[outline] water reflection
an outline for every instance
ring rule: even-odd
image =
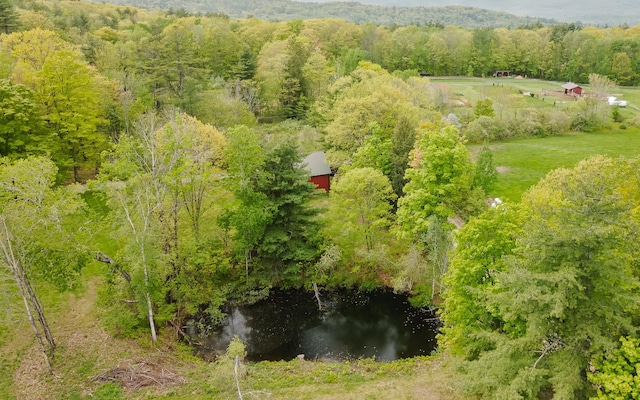
[[[230,309],[222,325],[215,330],[213,334],[205,338],[198,352],[205,357],[222,352],[234,335],[239,336],[247,346],[249,360],[272,360],[291,359],[302,353],[308,359],[337,359],[371,357],[381,361],[386,361],[431,353],[436,345],[435,336],[438,326],[435,316],[430,311],[411,307],[406,297],[388,292],[360,293],[352,291],[334,292],[323,296],[323,310],[319,311],[313,293],[294,291],[278,291],[272,293],[269,298],[251,306]]]

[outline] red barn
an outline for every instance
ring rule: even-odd
[[[569,82],[562,86],[564,89],[565,94],[574,96],[578,97],[582,95],[582,88],[578,85],[572,82]]]
[[[303,161],[304,166],[310,173],[310,177],[309,181],[314,183],[316,185],[316,189],[324,189],[327,193],[330,189],[330,177],[332,174],[330,167],[326,162],[325,153],[322,151],[317,151],[307,156]]]

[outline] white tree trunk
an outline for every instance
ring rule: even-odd
[[[148,313],[147,311],[149,322],[152,338],[152,342],[155,344],[157,340],[157,335],[154,320],[154,316],[153,311],[152,304],[148,287],[148,271],[146,265],[144,268],[145,286],[146,292],[145,290],[145,295],[147,303]]]
[[[55,343],[44,314],[44,310],[30,284],[19,260],[16,256],[12,243],[12,236],[6,224],[6,220],[0,216],[0,226],[2,230],[0,238],[0,247],[4,261],[12,275],[20,292],[28,319],[44,355],[48,371],[52,372],[50,360],[53,355],[55,347]],[[46,338],[46,345],[42,335]]]

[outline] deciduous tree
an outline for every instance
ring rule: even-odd
[[[523,233],[522,228],[525,213],[517,205],[510,204],[497,208],[491,208],[478,216],[471,218],[467,224],[455,234],[456,247],[449,268],[444,278],[444,284],[446,288],[441,316],[443,323],[441,344],[454,354],[459,354],[470,360],[476,359],[482,351],[490,349],[493,345],[490,336],[485,333],[494,329],[508,330],[512,328],[504,325],[500,315],[487,304],[486,295],[499,289],[496,280],[498,274],[508,269],[507,257],[511,256],[518,237]]]
[[[337,181],[332,185],[330,214],[329,218],[332,222],[330,238],[343,248],[343,253],[350,253],[351,249],[363,247],[370,251],[378,244],[379,238],[391,223],[392,218],[391,209],[395,195],[388,179],[380,170],[369,167],[351,169],[341,175]]]
[[[561,169],[553,171],[523,197],[523,205],[529,213],[510,257],[503,258],[508,268],[493,274],[493,290],[484,293],[488,310],[501,320],[492,326],[475,324],[490,344],[481,349],[476,359],[466,365],[469,388],[483,397],[514,398],[535,398],[542,395],[557,398],[586,398],[595,393],[586,378],[591,361],[600,358],[619,347],[619,338],[637,332],[634,318],[638,311],[637,290],[640,283],[634,271],[637,237],[637,202],[640,197],[636,161],[612,160],[601,155],[579,163],[573,170]]]
[[[493,154],[490,148],[485,144],[482,148],[476,160],[473,181],[473,186],[482,188],[486,194],[489,194],[497,180],[497,172],[493,163]]]
[[[422,105],[430,104],[427,92],[422,91],[418,94],[411,85],[393,76],[377,65],[364,62],[349,77],[336,81],[329,91],[326,108],[319,111],[328,122],[325,139],[328,146],[327,159],[332,166],[337,167],[348,161],[353,161],[353,156],[372,133],[370,126],[376,123],[386,141],[391,143],[390,139],[399,121],[404,119],[411,124],[431,116],[431,110]],[[321,101],[320,107],[326,107]],[[403,132],[407,132],[405,127]],[[390,169],[385,172],[390,173]]]
[[[132,135],[121,138],[101,170],[101,181],[107,192],[113,215],[115,237],[121,249],[116,257],[131,268],[131,287],[126,288],[139,298],[140,310],[147,316],[153,343],[157,340],[156,323],[172,320],[179,331],[188,313],[199,308],[206,300],[198,299],[193,292],[180,287],[179,283],[202,284],[201,289],[217,303],[219,295],[215,288],[193,276],[199,274],[213,280],[217,269],[211,266],[212,258],[222,266],[226,263],[213,246],[214,238],[206,235],[215,235],[215,221],[221,211],[214,208],[218,193],[217,182],[222,178],[221,163],[225,146],[224,137],[212,127],[204,124],[180,112],[169,112],[161,118],[151,114],[141,120]]]
[[[477,209],[478,201],[478,193],[474,192],[472,188],[474,166],[463,140],[459,135],[456,127],[451,125],[424,125],[420,130],[410,167],[405,174],[408,181],[404,189],[405,194],[398,202],[398,223],[403,231],[418,239],[428,230],[431,216],[436,216],[441,223],[446,222],[447,218],[461,217],[466,218]]]
[[[1,79],[0,84],[0,156],[5,156],[13,159],[37,153],[43,139],[44,131],[38,108],[32,92],[23,85],[15,84],[7,79]]]
[[[74,186],[54,188],[56,169],[55,165],[48,159],[40,157],[32,157],[10,162],[5,158],[0,158],[0,275],[9,276],[15,283],[27,317],[45,357],[49,370],[56,345],[47,318],[44,307],[37,289],[40,285],[49,285],[48,289],[54,288],[63,289],[71,287],[78,272],[83,264],[82,252],[78,251],[77,219],[83,210],[83,203],[79,196],[78,188]],[[2,299],[10,304],[11,299]]]
[[[108,141],[106,135],[98,130],[99,124],[105,124],[96,91],[96,87],[93,76],[87,65],[79,61],[73,53],[64,50],[52,54],[44,62],[42,70],[38,72],[35,91],[37,100],[43,110],[43,118],[51,135],[47,144],[51,151],[53,159],[64,174],[71,169],[74,182],[80,181],[80,169],[96,170],[100,159],[100,153],[107,148]]]
[[[266,177],[267,172],[264,166],[266,161],[266,154],[260,144],[260,139],[254,131],[245,126],[238,126],[227,131],[228,148],[225,158],[231,182],[230,188],[236,198],[236,202],[223,217],[221,222],[229,229],[233,229],[234,248],[241,254],[245,264],[245,277],[248,285],[250,270],[250,262],[260,238],[263,236],[266,225],[270,217],[265,194],[257,191],[257,187]]]

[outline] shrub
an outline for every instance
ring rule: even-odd
[[[569,130],[571,126],[571,119],[565,112],[557,110],[544,111],[541,115],[541,122],[545,131],[546,131],[548,135],[556,135]]]
[[[504,125],[499,121],[493,118],[486,116],[481,116],[470,123],[464,131],[465,136],[469,142],[478,143],[485,141],[495,140],[504,138],[505,134]]]

